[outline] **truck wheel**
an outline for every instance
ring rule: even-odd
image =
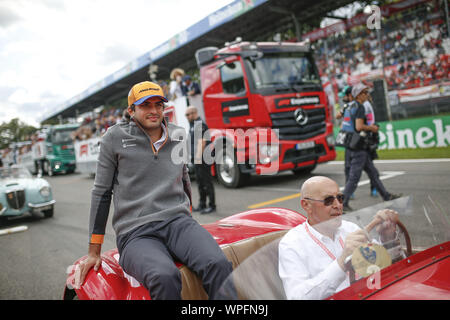
[[[221,163],[216,163],[216,170],[218,179],[221,184],[228,188],[237,188],[243,185],[247,178],[249,174],[243,174],[240,170],[236,160],[236,156],[233,150],[228,150],[223,146],[216,149],[216,158],[222,160]]]

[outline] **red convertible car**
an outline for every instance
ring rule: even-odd
[[[450,219],[434,201],[421,201],[423,208],[413,209],[411,197],[404,197],[399,199],[343,215],[338,218],[350,221],[362,227],[367,224],[377,211],[384,208],[392,208],[399,212],[400,220],[395,237],[388,245],[383,243],[387,257],[382,263],[374,268],[373,274],[365,274],[357,268],[358,261],[355,252],[351,260],[354,267],[350,275],[350,286],[327,299],[381,299],[385,300],[400,299],[450,299]],[[286,299],[281,280],[278,275],[278,244],[284,234],[294,227],[305,222],[306,218],[297,212],[280,208],[262,208],[240,213],[203,226],[211,233],[233,265],[234,270],[228,281],[236,288],[240,299]],[[102,254],[102,265],[98,271],[90,270],[83,285],[75,289],[75,280],[78,270],[77,266],[85,257],[79,258],[69,269],[63,299],[96,300],[143,300],[150,299],[149,292],[137,281],[122,270],[118,263],[119,255],[117,250],[113,249]],[[179,267],[182,277],[182,299],[196,300],[208,298],[199,278],[186,267],[176,262]],[[368,239],[377,239],[377,234],[370,234]]]

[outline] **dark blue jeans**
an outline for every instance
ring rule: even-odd
[[[369,152],[365,150],[353,150],[349,149],[345,151],[348,153],[347,157],[350,162],[348,168],[349,171],[344,191],[344,205],[348,205],[351,196],[354,192],[361,177],[363,169],[367,174],[373,185],[377,190],[380,194],[383,199],[386,200],[389,198],[390,194],[386,190],[384,186],[379,178],[379,173],[374,164],[371,156]]]
[[[351,161],[350,157],[351,153],[351,150],[347,148],[345,148],[345,156],[344,167],[345,179],[345,183],[347,183],[349,175],[350,169],[350,165]],[[375,189],[376,190],[374,183],[371,179],[370,182],[370,187],[371,191]],[[363,170],[368,174],[368,170],[365,166]],[[372,159],[373,161],[373,157],[371,154],[370,156]]]
[[[182,215],[165,221],[148,223],[126,234],[117,237],[117,245],[120,256],[119,263],[126,273],[132,276],[148,289],[152,299],[177,300],[181,299],[181,276],[178,268],[175,264],[174,260],[181,262],[193,271],[202,279],[205,290],[211,299],[220,299],[219,290],[226,279],[232,271],[232,264],[228,260],[211,234],[190,216]]]

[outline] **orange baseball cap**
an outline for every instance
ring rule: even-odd
[[[158,84],[148,81],[144,81],[134,85],[130,90],[128,96],[128,105],[131,106],[132,104],[139,105],[149,98],[154,97],[160,97],[165,103],[169,101],[164,97],[164,93],[162,89]]]

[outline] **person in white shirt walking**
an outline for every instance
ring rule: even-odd
[[[386,232],[392,233],[398,220],[397,212],[387,209],[378,211],[373,220],[363,231],[357,225],[340,219],[343,212],[343,205],[344,195],[340,193],[338,183],[326,177],[316,176],[304,181],[301,190],[301,205],[307,214],[307,221],[289,231],[282,239],[279,244],[279,275],[282,280],[287,299],[300,299],[313,300],[324,299],[337,292],[342,290],[350,285],[345,264],[346,258],[352,254],[355,248],[368,242],[366,235],[374,227],[384,222],[382,225]]]

